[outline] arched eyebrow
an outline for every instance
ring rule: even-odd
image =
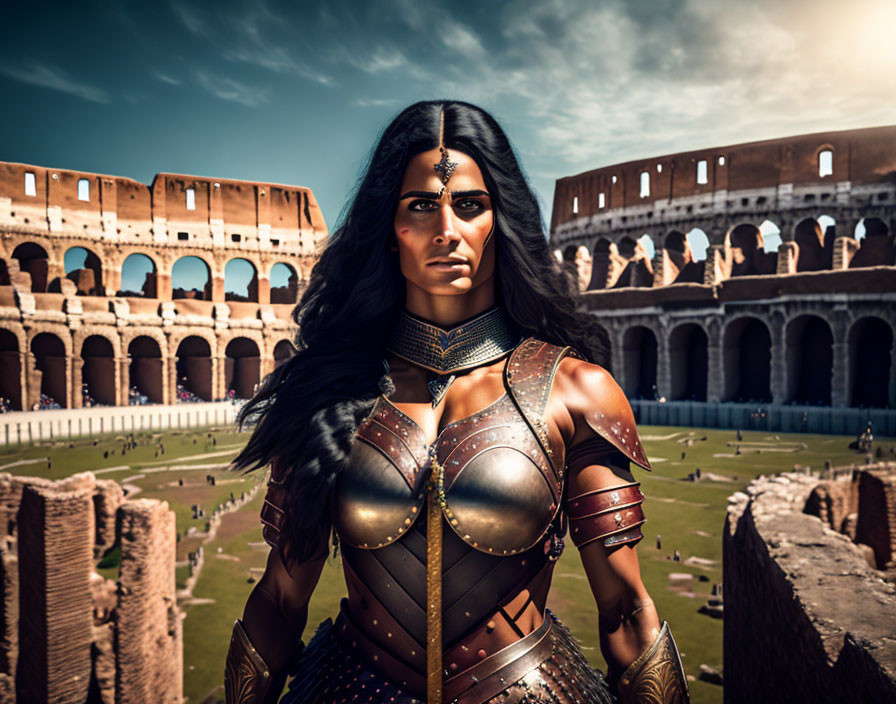
[[[430,191],[409,191],[399,197],[399,201],[410,198],[420,198],[438,200],[441,198],[441,193]],[[452,199],[457,199],[467,197],[484,196],[489,197],[488,192],[480,189],[460,191],[450,191]]]

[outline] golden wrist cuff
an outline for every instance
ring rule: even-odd
[[[666,622],[663,622],[659,635],[654,641],[624,672],[618,683],[620,698],[623,704],[689,704],[689,691],[677,647]]]

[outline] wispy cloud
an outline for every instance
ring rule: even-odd
[[[200,86],[217,98],[250,107],[254,107],[269,100],[266,89],[248,85],[226,77],[218,76],[204,70],[196,70],[196,79]]]
[[[202,9],[194,4],[172,0],[170,6],[175,16],[188,31],[197,36],[208,38],[212,37],[212,26]]]
[[[163,83],[175,86],[181,85],[182,81],[178,79],[160,71],[153,71],[152,74],[154,78]]]
[[[72,95],[91,102],[106,104],[112,102],[109,93],[103,89],[74,79],[60,68],[38,62],[33,62],[23,66],[0,65],[0,74],[20,82],[53,90]]]
[[[394,98],[383,99],[365,98],[359,98],[355,100],[353,104],[358,107],[384,107],[396,105],[399,101]]]

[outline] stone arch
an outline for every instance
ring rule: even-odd
[[[52,407],[52,401],[64,408],[69,408],[68,395],[68,368],[67,361],[70,357],[70,339],[68,346],[56,332],[42,331],[35,333],[30,342],[30,350],[34,359],[35,370],[32,375],[38,385],[41,396],[39,403],[41,408]]]
[[[271,303],[287,304],[291,305],[297,303],[300,280],[300,272],[292,265],[286,262],[278,261],[271,266],[269,273],[271,292],[270,297]]]
[[[776,254],[765,252],[760,229],[751,223],[742,223],[731,228],[725,237],[725,246],[729,259],[731,268],[730,277],[772,274],[776,272],[777,260]]]
[[[664,265],[673,267],[673,272],[664,272],[664,275],[668,275],[667,282],[671,278],[671,283],[704,283],[705,251],[702,261],[695,261],[694,256],[686,235],[678,230],[672,230],[665,236],[663,244],[666,257]]]
[[[0,376],[0,405],[9,410],[23,410],[21,380],[22,376],[21,371],[21,336],[6,328],[0,328],[0,367],[4,371]]]
[[[248,399],[252,397],[261,378],[261,358],[259,345],[256,341],[244,336],[235,336],[227,344],[225,348],[225,385],[228,395],[232,392],[235,398],[242,399]]]
[[[772,399],[770,384],[771,372],[771,334],[767,325],[759,317],[743,316],[730,321],[725,327],[722,335],[723,341],[724,401],[770,403]]]
[[[866,316],[855,321],[849,331],[848,338],[849,360],[849,404],[853,406],[883,408],[893,408],[896,404],[892,367],[893,331],[889,324],[877,316]]]
[[[82,406],[103,405],[109,406],[116,405],[117,398],[115,380],[116,376],[115,369],[116,356],[113,344],[106,336],[98,334],[92,334],[85,337],[80,346],[80,356],[83,363],[81,371],[81,389],[75,389],[75,393],[81,394]]]
[[[78,244],[67,249],[64,254],[64,266],[66,278],[73,282],[76,287],[76,295],[105,296],[105,291],[102,261],[98,255],[88,247]]]
[[[177,347],[175,367],[176,371],[176,380],[177,402],[211,401],[213,397],[212,356],[213,352],[213,346],[205,337],[197,334],[188,334],[183,337]]]
[[[275,363],[275,368],[279,367],[290,359],[295,353],[295,348],[291,341],[287,339],[281,339],[273,346],[273,356]]]
[[[192,254],[181,257],[174,262],[171,269],[172,293],[172,300],[187,298],[208,301],[212,300],[212,268],[204,258]]]
[[[12,258],[17,259],[19,270],[30,275],[32,292],[46,292],[49,284],[49,255],[47,249],[39,244],[30,241],[21,243],[13,249]]]
[[[658,346],[656,333],[648,327],[643,325],[635,325],[625,330],[622,340],[622,356],[625,367],[623,371],[624,389],[629,398],[655,400],[657,396],[657,380]]]
[[[137,334],[132,337],[127,346],[127,352],[129,360],[129,378],[128,405],[144,405],[148,403],[154,403],[159,404],[164,402],[164,364],[163,360],[164,340],[145,334]]]
[[[89,336],[98,336],[103,338],[111,345],[113,356],[117,357],[120,356],[121,344],[119,336],[114,328],[95,325],[88,325],[77,328],[72,336],[72,344],[74,350],[82,350],[84,343]]]
[[[121,265],[121,288],[115,295],[120,296],[152,298],[158,298],[158,280],[159,272],[157,263],[153,257],[143,252],[131,252],[126,256]]]
[[[831,269],[833,258],[833,231],[826,237],[818,220],[813,218],[805,218],[796,225],[794,229],[793,241],[798,245],[797,271],[818,271]]]
[[[258,270],[254,263],[243,257],[234,257],[227,261],[224,267],[224,281],[225,301],[248,302],[258,302]]]
[[[681,324],[672,329],[668,338],[670,361],[671,391],[670,400],[684,400],[707,401],[708,362],[708,337],[702,326],[697,323],[691,322]]]
[[[821,317],[811,314],[804,314],[791,319],[785,328],[785,351],[787,367],[787,401],[795,404],[812,405],[831,405],[831,385],[833,365],[833,336],[830,325]]]
[[[872,266],[891,266],[896,264],[896,247],[894,247],[894,237],[886,223],[881,219],[876,217],[862,218],[857,228],[857,232],[860,226],[864,229],[864,234],[860,241],[859,249],[852,258],[849,265],[850,268],[858,268]]]
[[[616,256],[617,260],[613,266],[613,273],[611,277],[615,276],[615,281],[612,281],[612,288],[637,287],[650,287],[653,283],[653,271],[652,262],[648,257],[642,245],[631,237],[625,235],[616,246]],[[613,253],[611,248],[611,260]]]

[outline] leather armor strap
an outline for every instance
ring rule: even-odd
[[[603,538],[604,546],[609,547],[630,542],[638,542],[643,536],[639,527],[646,521],[641,505],[644,499],[639,482],[617,487],[613,487],[587,492],[567,500],[567,511],[570,524],[570,535],[575,545],[580,549],[586,544]]]
[[[287,491],[285,482],[288,470],[285,464],[275,460],[271,466],[271,471],[268,483],[268,488],[260,514],[261,521],[263,525],[262,535],[265,541],[270,546],[276,549],[279,545],[280,537],[286,517],[286,507]]]
[[[655,640],[624,672],[618,684],[621,704],[689,704],[689,692],[679,653],[667,623],[663,621],[659,635]]]
[[[243,628],[240,620],[236,620],[234,626],[226,661],[225,672],[225,698],[227,704],[261,704],[266,701],[266,696],[272,689],[272,682],[279,681],[279,689],[275,685],[273,697],[278,697],[286,676],[275,678],[264,661],[251,643]]]

